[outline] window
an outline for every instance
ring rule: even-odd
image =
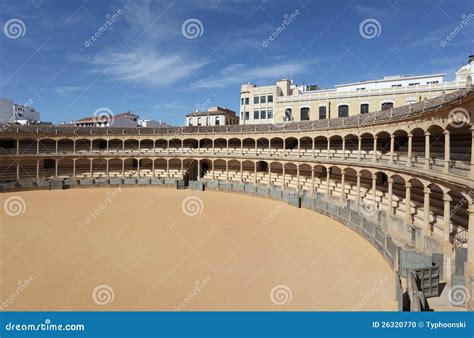
[[[360,114],[367,114],[369,111],[369,104],[368,104],[364,103],[366,104],[361,104],[360,107]]]
[[[262,119],[266,119],[266,110],[261,110],[260,113],[260,118]]]
[[[254,120],[259,119],[259,111],[254,111]]]
[[[244,105],[244,98],[241,98],[241,105]]]
[[[392,88],[398,87],[401,87],[403,85],[399,84],[394,84],[393,83]]]
[[[202,120],[200,116],[198,119],[197,125],[200,126],[202,125]]]
[[[347,105],[340,105],[338,108],[338,117],[347,117],[349,114],[349,106]]]
[[[418,82],[414,83],[409,83],[409,86],[416,86],[420,84],[421,83]]]
[[[210,117],[207,117],[206,120],[206,126],[209,126],[210,124]]]
[[[274,118],[273,117],[273,110],[268,110],[267,114],[267,118],[270,119]]]
[[[259,102],[259,96],[254,96],[254,104],[258,104]]]
[[[193,126],[193,120],[190,118],[188,121],[188,125],[191,126]]]
[[[319,109],[319,120],[323,120],[326,119],[326,106],[320,106]]]
[[[309,119],[309,108],[305,107],[306,108],[301,108],[300,111],[300,120],[303,121],[308,121]]]
[[[273,103],[273,95],[268,95],[267,100],[268,103]]]
[[[427,84],[435,84],[439,83],[439,81],[428,81]]]
[[[266,103],[266,96],[261,96],[260,99],[260,103]]]
[[[361,87],[356,89],[358,91],[362,90],[366,90],[366,88],[365,87]]]
[[[245,113],[245,120],[249,120],[249,113],[247,110]]]
[[[218,115],[215,120],[215,125],[220,125],[220,121],[221,123],[220,118]]]
[[[245,99],[245,104],[248,105],[249,103],[249,99],[247,96]]]
[[[383,104],[382,102],[381,109],[381,110],[385,110],[393,108],[393,103],[391,102],[384,102]]]
[[[285,112],[284,121],[292,121],[293,117],[292,119],[292,110],[291,108],[287,108],[286,110],[285,108]]]

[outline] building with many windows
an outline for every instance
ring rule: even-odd
[[[239,124],[239,118],[237,117],[235,112],[226,108],[218,107],[211,107],[207,110],[209,111],[201,112],[198,111],[190,113],[186,115],[185,126],[207,126],[230,125]]]
[[[472,81],[474,74],[474,55],[470,55],[468,64],[458,69],[454,81],[446,82],[444,73],[438,74],[411,76],[387,76],[382,79],[365,81],[337,85],[331,89],[320,89],[315,85],[295,85],[291,79],[278,80],[275,85],[265,86],[259,86],[249,83],[241,85],[240,102],[240,124],[253,124],[276,123],[295,121],[320,120],[350,116],[389,109],[400,106],[412,104],[463,88]]]

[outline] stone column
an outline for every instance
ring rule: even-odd
[[[20,178],[20,166],[18,161],[16,164],[16,176],[17,182]]]
[[[376,184],[377,178],[376,174],[373,174],[372,179],[372,201],[375,209],[377,207],[376,194]]]
[[[243,164],[244,163],[240,162],[240,183],[244,182],[243,181]]]
[[[430,192],[431,192],[430,188],[426,187],[425,187],[423,191],[424,191],[424,216],[423,221],[426,228],[427,226],[427,229],[430,229],[429,223],[430,207]]]
[[[312,139],[312,157],[315,158],[315,140],[313,136]]]
[[[361,151],[362,143],[362,139],[359,135],[358,140],[358,153],[357,160],[360,161],[361,159]]]
[[[283,156],[286,157],[286,141],[287,140],[283,139]]]
[[[55,178],[58,178],[58,169],[59,161],[57,158],[55,161]]]
[[[200,181],[201,179],[200,180],[201,172],[201,160],[197,160],[197,172],[198,170],[197,175],[197,180]]]
[[[272,164],[268,163],[268,187],[271,187],[271,165]]]
[[[55,140],[55,152],[57,155],[58,151],[58,140]]]
[[[326,198],[329,198],[330,194],[330,169],[328,169],[330,168],[326,169]]]
[[[106,177],[108,180],[109,176],[109,161],[110,160],[106,159]]]
[[[93,178],[93,159],[90,159],[90,177]]]
[[[228,161],[224,162],[226,163],[226,181],[230,180],[229,179],[228,165]]]
[[[76,151],[76,140],[73,140],[73,152],[75,155]]]
[[[282,190],[285,190],[286,182],[285,164],[283,164],[282,171],[283,181],[282,186]]]
[[[243,157],[243,139],[241,139],[241,154]]]
[[[360,204],[361,194],[360,187],[361,189],[361,174],[359,173],[356,174],[357,179],[356,194],[357,194],[356,199],[356,203],[359,204]]]
[[[215,177],[214,162],[216,161],[212,160],[212,178],[214,181]]]
[[[326,156],[329,160],[330,158],[330,139],[328,136],[327,141],[328,139],[327,146],[327,156]]]
[[[393,210],[394,212],[393,205],[393,178],[389,177],[391,178],[388,178],[388,214],[389,216],[393,216],[394,215]]]
[[[184,161],[182,158],[180,164],[180,169],[181,177],[184,178]],[[153,162],[154,164],[154,161]]]
[[[229,140],[226,140],[226,154],[229,155]]]
[[[155,170],[155,161],[156,160],[152,159],[152,175],[154,179],[156,177]],[[183,162],[182,160],[182,164],[183,166]]]
[[[137,159],[137,178],[140,178],[140,159]]]
[[[346,147],[345,138],[344,136],[342,139],[342,160],[345,160],[346,156],[345,145]]]
[[[255,155],[257,155],[257,146],[258,142],[256,138],[255,143]]]
[[[300,156],[300,150],[301,140],[299,139],[297,139],[298,146],[297,150],[298,148],[298,159]]]
[[[377,162],[377,136],[374,136],[374,141],[373,154],[372,161],[373,163]]]
[[[345,199],[345,173],[343,169],[341,172],[341,200],[344,201]]]
[[[88,152],[92,153],[93,151],[93,140],[90,140],[90,150],[89,148],[90,151]]]
[[[311,167],[311,193],[314,193],[314,167]]]
[[[393,164],[394,160],[394,153],[395,139],[395,135],[391,134],[393,135],[390,135],[390,154],[389,163],[392,164]]]
[[[430,169],[430,134],[429,132],[425,132],[425,160],[424,169]]]
[[[16,140],[16,155],[20,155],[19,154],[20,141],[18,140]]]
[[[269,144],[268,148],[269,152],[269,156],[271,156],[271,139],[269,139]]]
[[[109,153],[109,141],[107,138],[106,143],[106,152]],[[154,147],[154,142],[153,145]]]
[[[37,160],[36,163],[36,178],[38,181],[40,176],[39,173],[40,160]],[[73,162],[74,166],[73,168],[74,174],[74,176],[76,176],[75,173],[75,159]]]
[[[166,176],[167,178],[171,177],[169,175],[169,159],[167,159],[166,162]]]
[[[452,199],[448,193],[444,193],[443,197],[444,205],[444,212],[443,216],[444,222],[444,242],[448,244],[449,246],[450,242],[451,224],[451,203]]]
[[[141,140],[138,140],[138,151],[140,154],[141,150]]]
[[[72,175],[74,179],[76,176],[76,159],[73,159],[73,175]],[[39,176],[39,165],[38,165],[37,170],[37,176]],[[39,161],[37,161],[37,165],[38,163],[39,164]]]
[[[37,140],[37,145],[36,143],[37,147],[36,150],[36,154],[39,154],[40,150],[39,151],[40,146],[39,148],[40,142],[40,140]]]
[[[257,180],[257,162],[254,162],[254,183],[256,186]]]
[[[443,173],[449,173],[450,169],[450,132],[447,130],[445,130],[444,133],[445,138],[444,157],[444,162]]]
[[[126,177],[125,176],[125,159],[122,159],[122,178]]]
[[[300,190],[300,169],[298,164],[297,167],[297,190]]]
[[[405,185],[406,189],[406,193],[405,202],[406,203],[405,210],[405,222],[407,225],[411,225],[412,222],[411,217],[411,183],[407,182]]]
[[[410,132],[410,134],[408,134],[408,146],[407,161],[406,165],[409,167],[413,166],[412,165],[412,150],[413,136]]]
[[[198,140],[198,154],[202,153],[201,152],[200,147],[200,141],[202,140]]]

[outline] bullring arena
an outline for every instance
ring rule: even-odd
[[[472,121],[474,108],[474,88],[468,88],[410,105],[362,115],[326,120],[267,125],[238,125],[213,127],[151,128],[81,128],[54,126],[6,126],[0,132],[3,213],[1,228],[1,271],[2,299],[8,299],[21,283],[29,282],[9,305],[14,310],[115,310],[403,310],[408,300],[410,310],[472,308],[474,251],[468,248],[473,241],[474,207],[471,191],[474,187],[474,149]],[[424,298],[419,289],[429,294],[424,285],[417,285],[413,270],[430,270],[432,283],[441,282],[440,297]],[[445,293],[456,288],[464,291],[463,302],[455,301]]]

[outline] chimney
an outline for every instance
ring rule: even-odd
[[[471,54],[469,57],[469,63],[470,63],[474,62],[474,54]]]

